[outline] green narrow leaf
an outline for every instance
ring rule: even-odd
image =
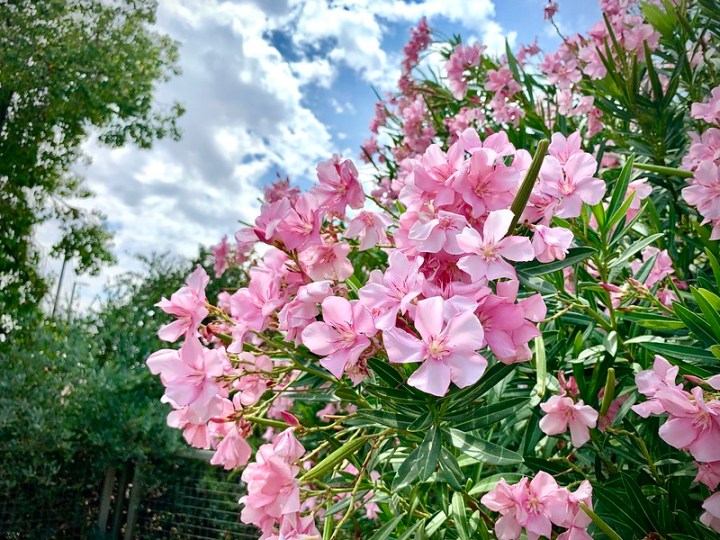
[[[449,416],[442,418],[455,428],[462,431],[472,431],[486,427],[490,427],[500,421],[511,416],[517,411],[527,405],[529,398],[525,397],[510,398],[474,409],[469,413],[465,413],[460,418],[453,416]]]
[[[648,341],[641,341],[637,338],[634,338],[625,342],[627,343],[636,343],[645,348],[652,351],[669,357],[692,362],[706,363],[716,364],[716,360],[713,354],[703,349],[679,344],[663,342],[658,340]],[[644,339],[648,336],[642,336]]]
[[[414,420],[415,419],[389,411],[373,410],[359,410],[356,415],[359,417],[384,426],[398,429],[407,430]]]
[[[464,475],[454,455],[447,448],[441,448],[440,459],[440,464],[442,473],[448,484],[454,489],[459,491],[463,489],[463,486],[466,480]]]
[[[716,341],[707,322],[702,318],[679,303],[675,302],[673,305],[673,309],[675,314],[692,333],[706,345],[711,345],[717,342]]]
[[[705,250],[706,255],[708,258],[718,287],[720,288],[720,264],[717,259],[707,247]]]
[[[400,523],[405,516],[404,514],[400,514],[389,521],[379,529],[375,533],[369,540],[388,540],[395,529]]]
[[[451,516],[455,524],[455,529],[460,539],[461,540],[471,540],[470,531],[470,527],[468,522],[463,494],[459,492],[455,492],[452,497],[451,508]]]
[[[422,481],[426,480],[431,476],[439,462],[440,452],[442,446],[441,433],[434,424],[429,430],[419,448],[420,450],[418,455],[419,465],[419,477]]]
[[[492,465],[506,465],[522,463],[524,458],[519,454],[493,443],[455,429],[450,429],[451,443],[468,456],[480,462]]]
[[[657,520],[651,513],[655,505],[648,504],[648,500],[634,479],[627,474],[620,474],[625,493],[628,496],[631,508],[635,514],[644,518],[646,530],[659,530]]]
[[[336,465],[344,459],[357,451],[365,444],[367,437],[358,437],[358,438],[346,443],[328,455],[302,476],[299,480],[306,481],[315,478],[330,471]]]
[[[565,259],[555,261],[548,263],[541,263],[537,261],[532,261],[516,265],[516,270],[520,273],[530,276],[539,276],[574,265],[592,256],[597,251],[593,248],[584,246],[570,249]]]
[[[510,364],[505,364],[498,362],[487,369],[480,380],[476,385],[466,388],[452,394],[448,398],[452,404],[453,409],[467,404],[482,396],[494,387],[516,369],[516,365]]]
[[[368,360],[368,366],[375,374],[378,377],[384,382],[390,386],[393,387],[401,385],[404,381],[401,375],[387,362],[373,357]]]
[[[402,534],[397,540],[409,540],[413,535],[417,531],[422,527],[424,527],[425,523],[425,519],[419,519],[415,518],[413,525]]]
[[[691,292],[701,311],[704,317],[704,320],[708,323],[713,334],[715,336],[716,342],[720,342],[720,314],[710,301],[710,300],[715,301],[716,297],[707,291],[704,291],[691,286]]]
[[[632,256],[658,239],[664,236],[664,233],[657,233],[644,238],[636,242],[630,246],[617,258],[610,262],[609,267],[613,267],[621,265],[629,260]]]
[[[634,160],[634,156],[630,155],[627,160],[621,171],[614,188],[611,199],[606,212],[606,220],[611,221],[622,205],[622,204],[625,199],[628,187],[631,179]]]

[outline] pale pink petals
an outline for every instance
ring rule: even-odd
[[[573,446],[578,448],[585,444],[590,438],[589,428],[593,428],[597,425],[598,413],[592,407],[585,405],[582,400],[575,403],[572,398],[556,395],[549,398],[547,402],[540,404],[541,409],[547,413],[540,421],[539,425],[542,431],[548,435],[557,435],[565,432],[570,429]]]

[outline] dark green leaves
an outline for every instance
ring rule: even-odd
[[[439,461],[441,449],[441,433],[434,425],[428,432],[420,445],[411,452],[399,468],[393,483],[393,489],[400,489],[411,484],[414,480],[424,481],[428,479],[434,471]]]
[[[546,274],[572,266],[589,258],[597,251],[593,248],[589,247],[577,247],[569,250],[565,259],[546,263],[541,263],[537,260],[516,265],[517,272],[526,276],[538,276]]]
[[[450,429],[450,435],[452,444],[466,455],[480,462],[492,465],[508,465],[522,463],[524,458],[519,454],[493,443],[455,429]]]

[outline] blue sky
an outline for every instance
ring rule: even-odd
[[[541,48],[553,51],[561,41],[543,18],[544,0],[277,0],[159,0],[157,27],[180,43],[180,63],[184,74],[159,88],[156,99],[163,105],[179,100],[188,111],[181,121],[184,136],[180,142],[160,141],[150,150],[127,148],[111,150],[90,141],[85,147],[93,162],[79,171],[97,197],[89,204],[105,212],[115,235],[115,251],[119,262],[96,279],[82,278],[85,301],[99,294],[105,281],[120,273],[140,267],[135,255],[166,252],[192,257],[200,244],[214,244],[225,234],[232,236],[240,220],[253,221],[263,185],[279,172],[306,187],[313,181],[315,164],[337,153],[357,159],[360,144],[367,138],[375,100],[371,86],[381,91],[391,90],[397,78],[402,49],[410,29],[425,14],[433,28],[444,35],[461,34],[465,41],[479,40],[498,52],[507,38],[514,49],[538,37]],[[557,22],[565,34],[588,30],[601,17],[597,0],[561,0]],[[40,239],[50,243],[53,230],[40,231]],[[49,260],[47,272],[57,272],[57,263]]]

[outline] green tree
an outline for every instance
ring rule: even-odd
[[[60,239],[52,248],[51,255],[74,260],[76,269],[82,273],[97,274],[102,264],[112,261],[109,233],[101,213],[81,210],[72,203],[92,195],[70,168],[82,157],[81,144],[91,136],[97,136],[102,143],[117,147],[131,142],[145,148],[158,138],[179,138],[177,121],[183,109],[176,103],[160,109],[152,98],[158,84],[179,73],[177,46],[170,38],[153,30],[157,5],[154,0],[0,0],[0,193],[0,313],[13,314],[18,307],[36,304],[48,288],[38,269],[39,255],[33,240],[33,231],[41,223],[52,220],[59,225]],[[7,316],[0,323],[0,334],[6,333],[11,324]]]

